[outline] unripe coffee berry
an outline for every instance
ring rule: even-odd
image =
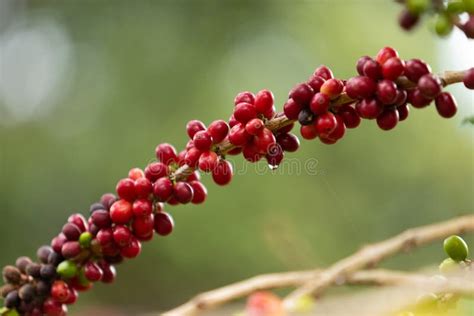
[[[65,279],[70,279],[76,276],[78,272],[78,270],[77,266],[74,262],[67,260],[65,260],[58,265],[57,270],[58,275]]]
[[[454,235],[445,239],[444,242],[443,246],[446,253],[450,258],[456,261],[462,261],[466,260],[467,257],[469,252],[468,247],[466,243],[461,237]]]

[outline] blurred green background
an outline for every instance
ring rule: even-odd
[[[208,123],[214,119],[230,117],[234,95],[243,90],[273,89],[279,110],[290,88],[308,77],[319,64],[330,65],[337,77],[346,78],[355,75],[355,61],[362,55],[375,55],[379,48],[389,45],[397,48],[403,58],[420,57],[431,63],[435,72],[450,67],[449,59],[466,61],[459,68],[473,67],[473,47],[454,50],[459,54],[454,57],[449,49],[465,45],[463,38],[437,39],[423,27],[410,34],[400,31],[396,22],[399,6],[387,0],[337,1],[25,1],[1,0],[0,21],[1,75],[0,84],[0,266],[12,263],[18,255],[34,255],[37,247],[51,240],[71,212],[83,212],[104,193],[114,189],[117,180],[125,176],[131,167],[144,165],[153,158],[155,145],[168,141],[181,149],[187,141],[184,128],[187,121],[196,118]],[[80,314],[84,307],[99,305],[111,309],[113,315],[163,310],[180,303],[196,293],[261,273],[328,265],[366,243],[383,239],[408,227],[445,219],[473,211],[473,129],[461,124],[462,118],[472,113],[474,94],[459,88],[455,90],[461,110],[453,120],[440,119],[433,107],[412,111],[408,120],[391,132],[382,132],[373,121],[366,121],[336,145],[328,146],[316,141],[302,141],[301,151],[287,156],[303,164],[309,159],[317,159],[316,172],[296,174],[290,170],[263,173],[250,166],[227,187],[217,187],[204,175],[209,191],[207,203],[202,206],[168,207],[176,222],[176,231],[168,238],[158,238],[146,245],[140,258],[118,267],[119,276],[114,286],[100,285],[82,297],[73,312]],[[385,266],[412,269],[441,261],[444,256],[440,245],[432,245],[413,254],[403,255],[389,261]],[[239,169],[246,165],[240,157],[233,159]]]

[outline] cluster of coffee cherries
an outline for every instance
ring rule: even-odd
[[[402,28],[406,30],[412,30],[418,23],[423,15],[435,15],[431,24],[434,31],[440,36],[446,36],[450,34],[455,26],[456,27],[465,33],[466,37],[470,38],[474,38],[474,0],[450,0],[446,1],[430,0],[406,0],[402,3],[406,6],[401,12],[399,16],[399,23]]]
[[[3,277],[6,284],[0,289],[6,310],[0,310],[1,315],[60,316],[67,314],[67,306],[77,300],[78,292],[90,289],[94,282],[112,283],[116,276],[115,265],[140,255],[142,243],[152,239],[155,234],[166,236],[172,232],[174,225],[171,215],[164,211],[164,204],[201,204],[206,200],[207,190],[200,180],[200,172],[210,173],[216,185],[226,185],[232,181],[233,168],[226,156],[242,154],[247,161],[256,162],[264,158],[271,168],[276,168],[282,162],[285,152],[294,152],[300,147],[299,139],[291,131],[297,121],[301,124],[301,134],[306,139],[319,138],[323,143],[333,144],[343,137],[347,128],[356,128],[362,119],[376,119],[379,126],[386,131],[408,116],[407,101],[417,108],[427,106],[434,98],[439,113],[444,117],[452,117],[456,111],[455,101],[450,94],[442,92],[442,82],[431,73],[428,65],[420,60],[402,61],[393,48],[383,48],[375,59],[363,56],[356,65],[360,75],[345,81],[334,78],[330,69],[324,66],[318,68],[307,82],[298,85],[290,91],[283,113],[276,113],[273,93],[264,89],[254,94],[247,91],[237,94],[234,100],[233,114],[228,121],[216,120],[206,126],[202,121],[194,120],[187,122],[186,129],[189,139],[184,149],[179,152],[170,143],[159,144],[155,150],[156,160],[148,164],[144,170],[135,167],[129,171],[127,177],[118,181],[115,194],[108,193],[90,207],[90,214],[87,219],[80,214],[74,214],[69,217],[60,234],[54,238],[50,244],[39,249],[37,263],[26,257],[17,258],[16,266],[6,266],[3,271]],[[474,88],[474,68],[465,72],[464,84],[470,89]]]

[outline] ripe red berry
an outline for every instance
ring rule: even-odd
[[[133,215],[132,208],[132,204],[129,202],[125,200],[122,199],[117,201],[111,206],[110,213],[110,217],[112,221],[116,224],[127,224],[131,219]]]
[[[376,57],[376,61],[381,65],[383,65],[388,59],[399,56],[397,51],[394,49],[390,47],[383,47],[378,53]]]
[[[78,241],[68,241],[64,243],[61,250],[61,253],[64,258],[69,259],[73,258],[79,255],[81,251],[81,247]]]
[[[187,133],[190,139],[193,139],[195,134],[200,131],[202,131],[206,130],[206,127],[203,122],[202,122],[198,120],[192,120],[187,123],[186,128]]]
[[[267,153],[270,147],[276,143],[276,139],[275,136],[271,130],[267,128],[264,128],[259,134],[255,136],[254,141],[254,142],[257,147],[259,152],[263,154]]]
[[[177,161],[177,154],[176,150],[172,145],[167,143],[164,143],[157,146],[155,151],[157,159],[163,163],[167,165],[178,162]]]
[[[66,316],[67,314],[67,309],[66,305],[62,304],[63,303],[58,302],[52,298],[49,298],[44,301],[42,308],[42,312],[41,315],[52,316]]]
[[[344,85],[341,80],[337,79],[329,79],[321,86],[320,91],[322,93],[327,95],[332,99],[338,96],[342,93],[344,86]]]
[[[417,83],[420,78],[424,75],[431,73],[431,69],[429,65],[427,63],[422,60],[418,59],[411,59],[406,62],[405,71],[405,76],[411,81],[415,83]]]
[[[160,212],[155,215],[154,224],[154,228],[156,233],[162,236],[166,236],[170,234],[173,230],[174,226],[174,222],[173,219],[170,214],[169,214],[165,212]]]
[[[466,88],[471,89],[471,90],[474,89],[474,68],[469,68],[471,69],[466,70],[463,76],[463,82]]]
[[[145,174],[146,178],[150,180],[151,182],[155,182],[159,178],[167,176],[169,173],[169,168],[165,163],[161,162],[151,162],[145,169]]]
[[[347,95],[354,99],[362,99],[372,97],[376,90],[376,85],[374,81],[370,78],[366,76],[359,76],[351,78],[347,81],[345,86]]]
[[[94,262],[87,262],[84,267],[84,275],[87,279],[88,280],[92,282],[96,282],[101,280],[103,275],[103,272],[99,265]]]
[[[399,116],[399,120],[400,122],[405,120],[408,117],[409,113],[409,108],[408,104],[403,104],[405,105],[398,106],[397,109]]]
[[[193,141],[195,148],[204,151],[210,150],[211,147],[213,142],[211,135],[206,131],[198,131],[200,132],[196,132],[193,138]]]
[[[470,12],[470,14],[468,19],[463,25],[462,23],[461,29],[465,34],[467,38],[472,39],[474,39],[474,7],[471,3],[471,9],[466,11]],[[468,1],[463,1],[466,3],[468,3]]]
[[[111,205],[117,200],[117,198],[114,194],[110,193],[107,193],[101,196],[100,203],[104,206],[106,210],[109,210]]]
[[[444,92],[442,93],[436,97],[435,102],[436,108],[439,115],[445,118],[450,118],[454,116],[456,114],[457,110],[457,106],[456,101],[453,96],[449,93],[448,92]]]
[[[194,192],[193,191],[192,187],[186,182],[177,182],[174,186],[173,191],[173,195],[179,203],[184,204],[186,204],[192,201]]]
[[[63,245],[67,240],[67,239],[62,233],[52,239],[51,244],[52,249],[56,252],[59,253],[61,252],[61,249]]]
[[[161,178],[157,180],[154,184],[153,189],[153,193],[157,200],[161,202],[165,202],[169,200],[172,195],[173,189],[173,184],[169,178],[165,177],[166,178]]]
[[[348,105],[343,105],[345,106],[341,106],[337,113],[343,118],[344,123],[347,128],[355,128],[360,125],[361,119],[360,117],[352,106]]]
[[[229,132],[229,125],[223,120],[217,120],[212,122],[209,126],[207,132],[211,135],[213,142],[217,144],[218,143],[222,142],[228,134]]]
[[[336,118],[333,113],[329,112],[326,113],[317,117],[315,123],[315,127],[318,134],[329,134],[333,131],[334,131],[337,125],[337,121]]]
[[[382,80],[377,83],[377,92],[376,90],[377,97],[379,101],[386,105],[392,104],[394,103],[397,96],[397,87],[395,83],[391,80],[385,80],[387,79],[383,80]]]
[[[299,147],[300,143],[298,138],[296,135],[289,133],[282,133],[284,134],[279,134],[276,139],[277,142],[281,147],[284,151],[291,152],[296,152]]]
[[[188,182],[191,181],[198,180],[198,182],[201,178],[200,173],[198,170],[196,170],[188,176],[187,180]]]
[[[276,112],[276,108],[274,104],[269,110],[263,113],[262,113],[264,117],[268,119],[272,119],[275,116]]]
[[[96,238],[99,244],[103,247],[109,246],[114,243],[113,236],[113,232],[112,228],[103,228],[102,230],[101,228],[97,234]]]
[[[374,60],[371,59],[366,62],[363,67],[363,74],[368,77],[374,80],[377,80],[382,78],[382,69],[379,63]]]
[[[280,164],[284,157],[284,153],[280,145],[279,144],[275,144],[269,152],[265,155],[267,162],[271,169],[276,169]]]
[[[338,114],[335,115],[335,116],[337,123],[336,127],[331,133],[323,135],[322,134],[320,138],[324,143],[324,140],[327,140],[336,141],[340,139],[344,136],[346,129],[343,118]]]
[[[150,180],[146,178],[140,178],[134,181],[135,189],[135,191],[138,199],[139,198],[146,198],[151,194],[152,190],[152,184]]]
[[[300,132],[303,138],[309,140],[316,138],[318,134],[314,125],[306,125],[300,127]]]
[[[240,123],[235,119],[234,115],[230,115],[232,116],[230,117],[228,123],[230,128],[231,128],[236,125]]]
[[[364,75],[364,71],[363,70],[366,62],[369,62],[367,61],[372,60],[372,58],[368,56],[363,56],[359,58],[356,64],[356,68],[359,75],[363,76]]]
[[[251,142],[244,147],[242,152],[243,156],[247,161],[251,162],[255,162],[259,161],[262,157],[262,155],[254,142]]]
[[[404,73],[405,67],[405,63],[400,58],[396,57],[393,57],[385,61],[382,66],[382,73],[384,78],[387,79],[391,80],[395,80]]]
[[[408,10],[404,9],[406,10],[402,10],[399,16],[398,21],[400,26],[407,31],[412,29],[419,21],[419,16],[418,14],[414,14]]]
[[[63,226],[62,231],[63,234],[68,240],[73,241],[78,240],[82,232],[77,225],[76,225],[72,223],[67,223]]]
[[[112,222],[111,221],[110,214],[108,211],[104,210],[96,210],[96,211],[92,213],[91,217],[92,223],[96,226],[100,228],[108,227],[110,226]]]
[[[63,303],[69,305],[76,303],[78,299],[79,295],[77,290],[73,289],[71,289],[69,293],[69,296],[68,299]]]
[[[218,157],[216,153],[212,151],[206,151],[208,152],[203,152],[200,157],[198,163],[199,169],[205,172],[209,172],[213,170],[216,166],[217,165]]]
[[[149,215],[138,217],[135,218],[132,224],[132,229],[135,236],[140,239],[148,237],[153,233],[154,222],[154,218],[153,214],[149,214]]]
[[[269,111],[272,107],[274,103],[274,97],[271,91],[267,90],[262,90],[257,93],[257,94],[255,98],[255,102],[254,102],[257,112],[261,113],[265,113]]]
[[[231,128],[231,129],[229,133],[229,140],[233,145],[238,146],[242,146],[246,144],[251,138],[251,135],[248,134],[245,129],[245,126],[240,123]]]
[[[265,127],[264,123],[261,119],[255,118],[246,123],[245,128],[246,132],[251,135],[256,135],[260,133],[264,128]]]
[[[405,90],[397,89],[397,95],[393,103],[396,107],[403,105],[407,103],[408,95],[407,91]]]
[[[141,245],[140,241],[136,238],[132,236],[130,243],[126,246],[121,249],[120,252],[121,255],[126,258],[134,258],[138,256],[140,254],[141,250]]]
[[[381,129],[386,130],[390,130],[394,128],[397,124],[399,120],[399,118],[398,113],[396,109],[385,109],[377,118],[377,124]]]
[[[152,203],[147,199],[137,199],[137,200],[133,202],[132,209],[134,216],[138,217],[147,216],[151,214],[152,214],[153,209],[152,208]]]
[[[118,183],[116,187],[116,191],[118,195],[121,199],[124,199],[129,201],[133,201],[136,197],[136,195],[134,181],[128,178],[124,178],[126,179],[121,179]]]
[[[414,107],[418,108],[422,108],[428,106],[431,102],[433,100],[422,95],[419,89],[408,90],[408,100]]]
[[[130,241],[132,236],[131,232],[127,226],[120,225],[113,227],[113,238],[116,244],[120,247],[124,247],[128,245]]]
[[[290,99],[287,100],[284,106],[284,113],[287,118],[291,120],[297,120],[298,118],[298,116],[303,107],[300,103],[295,102],[294,100],[290,98]]]
[[[295,123],[291,123],[289,124],[288,124],[282,127],[275,132],[282,134],[287,133],[289,133],[294,127]]]
[[[232,179],[233,175],[233,169],[232,165],[229,161],[221,159],[218,163],[216,168],[212,170],[212,177],[215,183],[219,185],[225,185],[229,183]]]
[[[257,117],[257,113],[256,109],[254,105],[249,103],[240,103],[235,106],[233,114],[236,120],[244,124],[250,120]]]
[[[319,115],[325,113],[329,110],[330,103],[330,99],[328,95],[321,93],[317,92],[313,97],[310,103],[310,109],[314,114]]]
[[[68,299],[70,291],[69,287],[65,282],[61,280],[56,280],[53,284],[51,288],[51,296],[54,300],[58,302],[63,303]]]
[[[194,194],[191,202],[194,204],[199,204],[203,203],[206,199],[207,195],[207,190],[205,186],[199,181],[198,180],[194,180],[189,182],[189,183],[193,189]]]
[[[255,96],[251,92],[247,91],[242,92],[238,93],[234,100],[234,105],[245,102],[247,103],[254,104],[255,100]]]
[[[102,270],[103,272],[103,276],[101,280],[101,282],[106,283],[111,283],[115,280],[116,276],[116,270],[114,266],[108,263],[104,260],[102,260],[98,262],[99,266]]]
[[[323,65],[321,65],[314,71],[313,75],[316,76],[322,77],[323,79],[328,80],[333,78],[333,74],[331,70],[327,67]]]
[[[438,77],[435,76],[431,74],[426,74],[421,77],[418,81],[418,82],[417,86],[422,95],[427,98],[432,99],[434,98],[441,93],[442,87],[441,83]]]
[[[312,75],[310,79],[307,82],[308,85],[312,88],[315,93],[319,92],[322,85],[324,84],[325,80],[325,79],[319,76]]]
[[[197,167],[199,159],[202,153],[202,151],[194,147],[193,147],[188,150],[187,150],[184,161],[187,165],[194,168]]]
[[[383,108],[382,104],[376,99],[365,99],[356,103],[356,111],[359,116],[366,119],[374,119],[382,112]]]
[[[305,83],[301,83],[297,85],[290,91],[289,98],[293,99],[295,102],[301,104],[299,105],[304,105],[309,103],[314,94],[314,93],[313,89],[307,84]]]
[[[128,174],[128,178],[132,179],[133,180],[137,180],[137,179],[145,177],[144,171],[142,169],[138,168],[131,168]]]

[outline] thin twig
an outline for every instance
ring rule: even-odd
[[[313,270],[309,271],[299,271],[280,273],[267,274],[258,276],[197,295],[196,297],[184,304],[170,311],[162,314],[168,316],[176,316],[195,315],[203,311],[214,308],[229,302],[249,295],[257,291],[281,288],[295,287],[301,285],[309,279],[320,275],[321,270]],[[470,279],[462,278],[436,279],[428,275],[387,270],[380,269],[378,270],[370,270],[358,271],[338,285],[348,284],[361,285],[375,285],[384,286],[409,285],[437,292],[446,292],[468,296],[474,296],[474,285],[471,272]]]
[[[326,270],[310,279],[305,284],[288,295],[284,301],[286,308],[291,309],[299,298],[308,295],[312,295],[316,296],[322,293],[325,289],[341,279],[343,280],[349,277],[356,271],[375,266],[382,260],[392,256],[400,252],[409,250],[446,237],[455,234],[460,234],[474,231],[474,215],[467,215],[439,223],[410,229],[396,236],[381,242],[366,246],[354,254],[337,262]]]
[[[281,111],[275,115],[272,119],[266,122],[266,127],[273,131],[275,131],[285,126],[295,122],[295,121],[287,118]],[[445,86],[456,83],[462,82],[465,71],[447,71],[442,74],[439,77],[443,86]],[[185,180],[194,170],[193,168],[185,164],[172,173],[170,177],[177,180]],[[348,96],[345,92],[336,99],[331,102],[331,107],[336,107],[357,101]],[[218,144],[217,149],[218,153],[224,154],[236,147],[227,140],[225,140],[222,143]],[[397,86],[408,89],[415,87],[417,85],[404,77],[400,77],[397,81]]]

